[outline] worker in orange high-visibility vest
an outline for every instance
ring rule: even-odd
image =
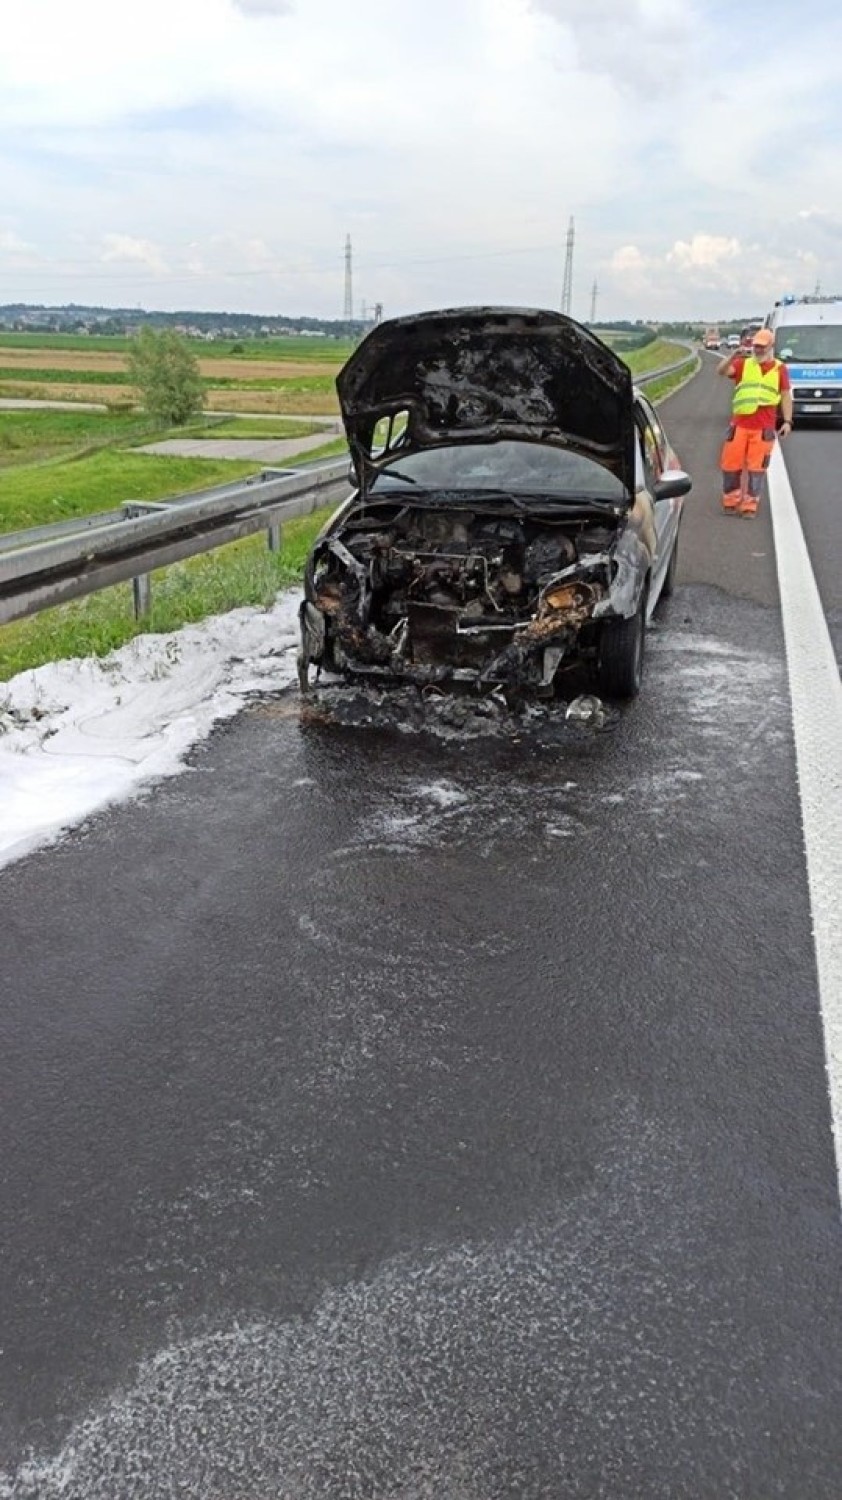
[[[725,511],[750,516],[758,513],[764,475],[769,463],[777,432],[784,438],[792,431],[793,401],[788,371],[785,365],[774,357],[774,334],[764,327],[753,334],[750,349],[742,348],[724,358],[717,367],[717,373],[735,381],[731,422],[721,454],[723,488],[722,505]]]

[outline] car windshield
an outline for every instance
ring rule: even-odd
[[[583,498],[615,503],[624,499],[625,491],[622,482],[604,466],[585,456],[571,451],[520,440],[502,440],[491,443],[449,445],[413,453],[397,458],[377,475],[370,488],[382,494],[394,484],[409,481],[424,489],[475,492],[485,490],[564,498]]]
[[[779,328],[776,333],[776,354],[784,361],[800,363],[842,362],[842,323],[832,324],[796,325]]]

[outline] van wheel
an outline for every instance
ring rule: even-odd
[[[597,675],[600,688],[605,697],[631,700],[639,693],[642,682],[644,661],[646,600],[644,595],[636,614],[632,618],[607,621],[603,626],[599,647]]]

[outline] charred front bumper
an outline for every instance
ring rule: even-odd
[[[372,621],[372,596],[359,569],[349,569],[344,589],[333,580],[311,590],[301,607],[301,646],[298,669],[303,690],[310,684],[311,667],[350,676],[369,677],[419,685],[466,685],[481,691],[502,687],[549,692],[562,662],[585,655],[596,640],[595,620],[608,603],[615,566],[609,556],[599,556],[553,580],[541,592],[536,608],[526,615],[502,618],[480,608],[428,599],[408,599],[404,612],[388,630]]]

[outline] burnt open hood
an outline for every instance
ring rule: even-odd
[[[630,498],[634,494],[635,462],[632,376],[627,366],[589,330],[560,313],[534,309],[471,307],[445,310],[391,320],[371,330],[337,376],[337,389],[355,472],[362,490],[378,470],[396,457],[395,452],[379,452],[375,444],[376,423],[392,414],[407,413],[404,452],[467,442],[519,439],[573,449],[602,463],[622,481]]]

